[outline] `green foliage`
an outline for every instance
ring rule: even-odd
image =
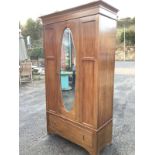
[[[127,30],[125,33],[125,37],[126,45],[135,45],[135,31],[133,30]],[[120,41],[121,43],[124,42],[124,32],[122,32],[120,37]]]
[[[135,17],[133,18],[126,18],[118,20],[118,25],[117,23],[118,27],[119,28],[123,28],[125,25],[125,27],[129,27],[133,25],[135,25]]]
[[[42,25],[40,20],[38,18],[35,22],[33,19],[29,18],[24,26],[21,26],[22,35],[23,35],[25,39],[27,36],[30,36],[33,42],[34,39],[35,40],[39,40],[41,38],[42,34]]]
[[[36,48],[32,49],[30,52],[29,50],[30,59],[33,60],[37,60],[39,58],[44,58],[43,48]]]
[[[23,36],[25,39],[25,43],[27,42],[26,37],[29,36],[31,37],[31,42],[32,46],[29,50],[28,48],[28,54],[31,59],[35,59],[42,58],[44,57],[43,53],[42,42],[42,24],[40,20],[39,19],[35,20],[34,20],[30,18],[29,18],[26,23],[25,25],[21,25],[19,22],[19,27],[21,28],[21,32]]]
[[[135,44],[135,18],[126,18],[118,20],[117,32],[116,37],[117,42],[117,46],[120,46],[124,41],[124,28],[125,26],[126,35],[125,33],[126,37],[126,45],[134,46]]]

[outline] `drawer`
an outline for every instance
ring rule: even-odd
[[[72,123],[68,121],[58,117],[59,116],[52,115],[48,115],[49,119],[49,126],[54,132],[63,137],[71,141],[80,145],[86,145],[88,147],[93,147],[93,136],[92,132],[91,132]]]

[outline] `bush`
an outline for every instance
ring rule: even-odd
[[[133,30],[128,30],[125,32],[126,44],[127,45],[135,45],[135,31]],[[120,38],[121,44],[124,40],[124,32],[122,32]]]
[[[34,60],[38,60],[38,58],[44,58],[43,48],[35,48],[31,50],[30,53],[30,59]]]

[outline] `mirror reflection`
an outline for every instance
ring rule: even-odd
[[[66,28],[64,31],[63,35],[61,51],[61,69],[60,73],[61,85],[62,94],[64,106],[68,112],[69,111],[73,108],[72,107],[74,102],[75,94],[75,88],[76,70],[76,53],[75,48],[71,31],[69,28]]]

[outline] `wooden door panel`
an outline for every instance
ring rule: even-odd
[[[75,93],[74,102],[71,111],[68,112],[65,108],[63,101],[62,93],[61,90],[61,86],[60,75],[58,75],[58,109],[59,113],[66,117],[67,118],[78,121],[78,102],[79,102],[78,98],[79,93],[78,88],[79,90],[78,81],[79,78],[78,73],[79,75],[78,71],[79,67],[78,68],[79,55],[78,57],[79,51],[79,19],[75,19],[73,20],[66,21],[64,22],[58,23],[58,25],[56,29],[57,40],[56,41],[58,51],[57,52],[57,59],[58,65],[57,72],[60,73],[61,50],[62,40],[63,35],[65,28],[69,28],[71,31],[74,44],[76,52],[76,76],[75,89]]]
[[[46,79],[46,95],[47,107],[47,111],[52,111],[56,112],[57,110],[57,91],[56,93],[57,85],[57,69],[56,52],[56,46],[55,42],[56,40],[56,36],[55,25],[49,25],[45,27],[44,32],[44,40],[45,58],[45,69],[46,75],[45,73]]]
[[[76,62],[76,74],[75,89],[75,96],[73,106],[73,111],[70,113],[74,114],[71,116],[73,116],[72,118],[78,121],[79,121],[79,38],[80,40],[79,36],[80,38],[79,32],[80,34],[79,26],[80,22],[79,24],[79,19],[73,19],[75,20],[71,20],[67,21],[67,27],[71,30],[74,44],[75,48]]]
[[[51,56],[55,56],[56,51],[55,50],[55,31],[54,26],[48,27],[50,26],[46,27],[45,32],[44,36],[45,34],[45,55],[46,57]]]
[[[47,87],[47,101],[48,111],[56,111],[57,104],[56,101],[56,95],[57,97],[56,91],[56,87],[57,89],[56,84],[56,64],[55,59],[47,59],[46,62],[46,76],[48,83],[46,87]]]
[[[95,31],[95,21],[93,20],[89,21],[86,21],[82,22],[82,28],[81,26],[82,30],[81,28],[82,34],[81,32],[82,38],[81,44],[82,48],[84,58],[85,57],[89,57],[87,56],[92,57],[94,57],[95,51],[94,53],[95,45],[95,41],[94,37]]]
[[[87,124],[94,124],[94,63],[95,62],[87,60],[89,61],[83,61],[83,76],[82,80],[83,78],[82,84],[83,82],[83,89],[82,87],[83,92],[83,96],[82,109],[83,113],[82,117],[82,121]]]
[[[96,73],[97,75],[97,61],[96,57],[97,43],[97,21],[96,16],[92,16],[88,17],[85,17],[80,19],[81,38],[80,39],[80,53],[81,51],[80,57],[81,61],[79,62],[81,63],[80,65],[81,85],[81,109],[82,113],[81,114],[82,116],[81,121],[85,124],[94,128],[96,127],[97,121],[97,105],[96,100],[97,86],[96,81],[97,83]]]

